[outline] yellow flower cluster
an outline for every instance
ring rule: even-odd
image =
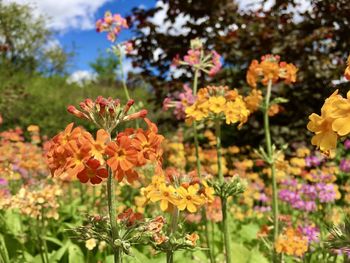
[[[288,255],[293,256],[301,257],[307,252],[308,248],[308,238],[304,236],[298,231],[290,227],[286,228],[283,233],[279,235],[279,236],[275,243],[275,248],[277,253],[284,253]]]
[[[242,96],[238,94],[237,90],[228,90],[228,87],[219,86],[219,87],[212,86],[208,86],[208,87],[200,89],[197,94],[197,97],[193,105],[190,106],[185,109],[186,117],[189,122],[194,120],[199,121],[211,118],[221,118],[226,120],[226,124],[231,124],[239,122],[239,127],[241,127],[248,119],[250,113]]]
[[[161,175],[155,175],[152,179],[151,184],[146,187],[142,189],[142,193],[152,202],[156,202],[160,201],[160,207],[162,211],[171,210],[175,206],[181,211],[186,210],[191,213],[195,213],[199,207],[211,202],[214,200],[214,189],[208,186],[207,182],[204,180],[200,181],[197,179],[189,183],[181,183],[178,187],[171,183],[165,176]]]
[[[350,134],[350,90],[347,94],[347,99],[338,94],[338,90],[336,90],[330,97],[326,99],[324,104],[321,109],[321,115],[313,113],[309,116],[309,122],[307,126],[308,130],[315,133],[311,141],[312,144],[320,148],[320,150],[329,155],[333,155],[336,148],[337,140],[338,136],[344,136]]]
[[[257,88],[257,83],[261,77],[262,85],[267,85],[269,81],[276,83],[279,79],[283,79],[286,84],[288,84],[296,82],[296,74],[298,70],[293,64],[289,64],[285,62],[280,62],[280,57],[272,55],[266,55],[261,58],[261,63],[257,60],[253,60],[249,67],[246,77],[247,83],[253,88]]]
[[[7,198],[0,201],[0,209],[14,209],[18,210],[21,214],[37,219],[48,218],[52,218],[58,220],[59,216],[57,209],[59,208],[59,204],[57,200],[63,193],[59,185],[55,184],[56,185],[46,185],[39,188],[39,190],[31,190],[23,186],[16,195]]]

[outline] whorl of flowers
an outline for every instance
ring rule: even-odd
[[[116,126],[122,122],[145,117],[145,111],[142,111],[128,115],[128,112],[134,101],[130,101],[122,108],[118,100],[99,98],[94,102],[89,98],[80,104],[83,111],[79,111],[73,106],[69,106],[69,112],[80,118],[87,119],[95,123],[101,127],[96,134],[96,138],[81,127],[77,127],[73,128],[73,123],[69,124],[64,131],[55,136],[47,145],[46,159],[53,176],[59,176],[64,175],[70,178],[76,177],[83,183],[99,184],[104,179],[108,177],[107,166],[111,168],[118,180],[121,181],[125,177],[128,182],[132,182],[139,176],[135,168],[143,166],[148,163],[155,163],[156,169],[160,168],[162,151],[160,145],[164,136],[159,135],[156,125],[147,119],[144,119],[148,127],[146,130],[129,128],[124,131],[119,133],[115,138],[111,138],[110,134]]]
[[[250,112],[247,108],[246,104],[242,96],[238,94],[237,90],[228,90],[228,87],[219,86],[219,87],[212,86],[208,86],[199,90],[194,104],[186,108],[186,118],[190,121],[194,120],[199,121],[211,118],[213,119],[218,118],[226,120],[226,124],[231,124],[239,122],[239,127],[241,127],[248,119]]]
[[[97,125],[97,127],[105,129],[108,132],[110,132],[117,127],[120,123],[127,121],[133,120],[139,118],[144,118],[147,114],[147,110],[143,109],[137,112],[129,114],[129,110],[134,104],[134,100],[131,99],[124,105],[121,104],[119,99],[105,98],[98,96],[95,101],[89,98],[85,99],[84,101],[79,104],[81,110],[79,110],[73,105],[68,106],[67,111],[77,117],[81,119],[85,119],[90,121]]]
[[[173,113],[178,120],[184,119],[186,117],[185,112],[186,107],[187,107],[193,104],[195,100],[195,98],[193,94],[192,89],[189,88],[187,84],[183,86],[183,91],[181,92],[177,92],[168,97],[164,99],[163,104],[163,108],[164,110],[168,110],[170,108],[174,108]]]
[[[216,75],[220,70],[222,66],[221,60],[221,56],[214,50],[210,51],[206,51],[201,40],[197,38],[192,40],[191,41],[190,48],[185,55],[182,60],[177,55],[173,60],[172,66],[177,66],[181,65],[193,67],[193,70],[199,70],[211,76]]]
[[[292,228],[293,227],[288,227],[280,234],[278,238],[275,242],[275,248],[277,253],[283,253],[290,256],[302,257],[307,251],[308,249],[308,241],[309,243],[308,237],[304,236],[300,230]]]
[[[151,184],[142,189],[143,194],[152,202],[160,202],[160,207],[162,211],[171,210],[176,206],[181,211],[186,210],[191,213],[197,212],[198,208],[208,203],[211,203],[214,199],[214,192],[213,188],[209,187],[205,180],[201,180],[197,177],[192,175],[181,175],[171,172],[166,175],[160,174],[153,176]]]
[[[97,20],[96,25],[96,31],[99,32],[107,32],[107,37],[109,41],[114,42],[115,42],[116,38],[119,34],[123,28],[128,28],[128,25],[126,19],[125,19],[119,14],[112,14],[111,12],[107,11],[104,16],[104,18]]]
[[[321,109],[321,116],[313,112],[309,117],[309,122],[307,126],[308,130],[316,134],[312,138],[311,143],[316,146],[322,151],[329,155],[333,155],[336,148],[337,141],[338,137],[347,136],[350,132],[350,92],[347,93],[347,97],[345,99],[339,94],[337,89],[330,97],[326,99],[324,104]]]
[[[284,61],[280,62],[280,57],[276,55],[266,55],[261,57],[261,63],[257,60],[253,60],[250,65],[246,77],[247,83],[253,88],[257,88],[257,82],[261,81],[262,84],[266,86],[270,80],[272,83],[276,83],[281,79],[287,84],[296,82],[296,74],[298,70],[293,64],[284,62]]]

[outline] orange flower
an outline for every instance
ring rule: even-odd
[[[105,167],[101,165],[99,161],[95,159],[90,159],[86,162],[85,166],[85,169],[78,173],[77,176],[81,183],[86,183],[89,181],[93,184],[98,184],[102,182],[102,180],[108,177],[108,173]]]
[[[289,64],[285,62],[279,62],[281,57],[272,55],[266,55],[261,57],[261,62],[257,61],[258,60],[253,60],[248,69],[246,77],[247,82],[252,88],[256,88],[259,78],[261,78],[261,84],[266,85],[270,82],[275,83],[280,79],[284,79],[286,84],[294,83],[296,80],[296,74],[298,70],[293,64]]]
[[[131,226],[135,224],[136,222],[141,221],[143,220],[143,216],[142,214],[137,212],[135,214],[131,208],[127,208],[125,211],[118,215],[118,219],[119,219],[124,222],[125,222],[126,226],[130,227]]]
[[[90,144],[86,141],[84,144],[80,145],[79,146],[78,141],[70,141],[67,147],[68,151],[72,154],[68,157],[67,161],[66,166],[67,167],[66,172],[70,177],[74,177],[85,169],[85,164],[90,158],[89,152],[91,148]]]
[[[137,173],[132,169],[138,165],[137,160],[137,152],[132,146],[132,140],[128,136],[124,135],[125,136],[118,136],[117,141],[110,142],[107,146],[105,153],[110,157],[107,161],[107,164],[111,167],[117,178],[120,182],[125,176],[130,183],[137,178]]]
[[[188,241],[192,246],[195,246],[199,238],[199,235],[195,233],[191,233],[193,234],[188,235],[190,234],[186,234],[185,238],[187,242]]]
[[[90,153],[91,157],[97,160],[103,165],[105,161],[103,156],[107,143],[110,139],[108,134],[105,130],[101,129],[99,131],[98,129],[96,136],[96,140],[94,140],[93,136],[89,133],[84,133],[84,139],[88,140],[91,146]]]

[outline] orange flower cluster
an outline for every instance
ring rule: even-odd
[[[22,130],[18,128],[17,129],[4,131],[0,133],[0,172],[1,176],[8,180],[17,179],[20,177],[26,181],[32,181],[39,178],[41,176],[46,175],[47,171],[42,149],[37,144],[40,139],[39,131],[33,132],[30,131],[32,138],[32,142],[26,142],[24,139]],[[32,125],[27,128],[36,127]]]
[[[266,86],[270,80],[272,83],[276,83],[279,79],[283,79],[287,85],[296,81],[296,74],[298,70],[293,64],[284,62],[280,62],[280,57],[272,55],[266,55],[261,57],[261,63],[257,60],[253,60],[249,67],[246,77],[247,82],[252,88],[256,88],[260,77],[262,84]]]
[[[96,139],[88,132],[80,127],[73,128],[73,123],[69,124],[64,131],[55,136],[49,143],[47,147],[46,159],[52,174],[55,176],[65,175],[71,178],[77,177],[83,184],[89,182],[93,184],[97,184],[101,183],[103,179],[108,177],[107,168],[106,164],[112,169],[118,181],[122,181],[125,176],[130,183],[139,177],[134,167],[139,167],[144,165],[148,162],[155,162],[158,168],[161,166],[161,159],[162,153],[160,145],[164,137],[157,133],[157,126],[147,119],[148,130],[138,129],[127,129],[123,132],[119,133],[116,139],[112,141],[107,131],[103,129],[97,130]]]
[[[107,146],[105,152],[109,157],[107,163],[111,168],[120,182],[125,177],[130,183],[139,177],[135,168],[143,166],[149,162],[156,164],[156,171],[161,170],[162,151],[161,144],[164,139],[164,137],[158,134],[158,129],[155,124],[147,119],[144,119],[148,125],[148,130],[128,128],[123,132],[119,133],[115,141],[110,142]]]
[[[283,233],[279,236],[275,243],[275,248],[277,253],[284,253],[288,255],[293,256],[301,257],[307,252],[308,248],[308,239],[305,235],[304,237],[301,232],[292,228],[293,227],[288,227],[290,228],[285,229]]]

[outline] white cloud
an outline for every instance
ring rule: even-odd
[[[135,67],[132,65],[132,60],[130,58],[126,58],[125,60],[124,58],[123,66],[125,78],[126,78],[128,73],[131,72],[136,74],[141,72],[142,71],[141,68]]]
[[[157,26],[157,31],[160,33],[167,33],[170,35],[176,36],[181,35],[185,35],[189,33],[190,32],[190,28],[185,27],[186,23],[190,21],[199,25],[207,20],[207,18],[201,18],[195,21],[196,20],[191,19],[189,15],[185,15],[182,13],[178,14],[173,24],[171,21],[166,20],[167,16],[167,12],[169,8],[169,4],[162,1],[158,1],[155,6],[161,9],[151,18],[148,20]]]
[[[97,77],[97,74],[89,71],[83,70],[79,70],[74,72],[67,78],[67,82],[68,84],[72,84],[74,83],[81,87],[91,83],[92,82],[96,81]]]
[[[65,31],[69,29],[75,29],[86,30],[94,28],[94,24],[96,19],[94,16],[97,10],[107,2],[112,0],[6,0],[3,2],[10,3],[15,2],[19,4],[29,4],[34,7],[37,13],[47,17],[49,21],[48,24],[50,28],[56,30],[61,31]]]

